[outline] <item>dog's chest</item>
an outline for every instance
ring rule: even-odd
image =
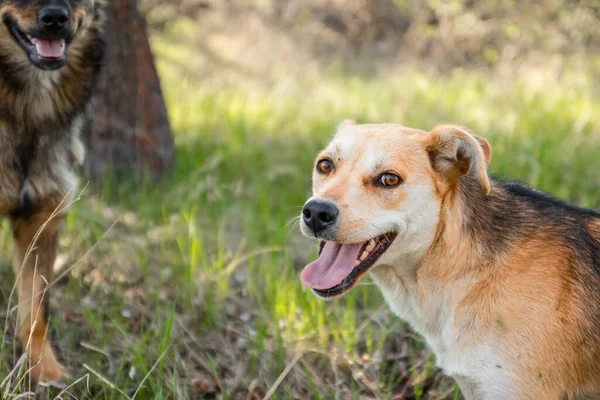
[[[452,302],[444,296],[439,288],[430,287],[424,292],[432,294],[427,296],[417,295],[422,292],[416,285],[406,281],[402,285],[396,284],[387,284],[382,282],[391,282],[395,280],[390,276],[380,276],[376,280],[392,310],[399,316],[411,324],[414,330],[420,333],[435,355],[437,366],[442,369],[445,374],[456,378],[465,377],[473,386],[478,399],[511,398],[511,367],[506,359],[502,358],[502,349],[497,348],[497,344],[492,340],[475,339],[472,331],[466,332],[460,331],[456,322]],[[474,326],[468,329],[478,329]]]
[[[511,367],[499,355],[498,350],[487,344],[470,344],[460,340],[458,332],[451,332],[448,328],[444,327],[441,335],[424,334],[425,339],[436,356],[436,365],[443,370],[445,374],[457,378],[466,377],[472,384],[472,390],[477,393],[477,399],[494,399],[499,398],[510,399],[512,383],[510,377]]]
[[[5,215],[27,209],[34,211],[42,205],[50,207],[54,207],[76,188],[76,177],[73,171],[73,164],[83,161],[83,147],[77,137],[79,129],[78,123],[73,124],[72,128],[75,132],[70,132],[61,139],[56,141],[42,135],[34,140],[23,141],[0,120],[0,197],[0,215]]]

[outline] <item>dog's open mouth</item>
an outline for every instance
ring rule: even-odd
[[[66,53],[68,45],[68,41],[64,38],[58,37],[45,37],[45,35],[36,35],[35,33],[27,34],[20,29],[17,24],[10,17],[4,21],[15,40],[28,55],[33,64],[43,69],[56,69],[62,67],[66,61]]]
[[[352,244],[342,244],[334,242],[322,242],[318,259],[305,267],[301,274],[301,279],[304,284],[310,287],[321,297],[332,297],[340,295],[351,289],[362,276],[368,271],[390,246],[396,237],[398,233],[390,232],[362,243]]]

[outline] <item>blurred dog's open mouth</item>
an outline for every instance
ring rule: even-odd
[[[17,44],[28,54],[33,63],[45,69],[54,69],[61,66],[66,58],[66,53],[68,42],[65,38],[57,37],[42,37],[46,35],[27,34],[21,30],[15,21],[11,18],[6,17],[4,22],[8,28]]]
[[[341,295],[352,288],[359,280],[389,248],[397,236],[396,232],[390,232],[361,243],[351,244],[342,244],[334,242],[322,241],[318,259],[305,267],[301,274],[302,283],[310,287],[321,297],[332,297]]]

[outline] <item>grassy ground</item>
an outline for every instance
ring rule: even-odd
[[[74,398],[120,399],[126,397],[167,399],[190,398],[259,399],[268,394],[277,399],[332,399],[367,398],[416,399],[459,398],[451,381],[440,376],[419,338],[390,313],[369,278],[344,298],[329,304],[316,298],[299,283],[298,272],[316,252],[315,244],[300,237],[294,221],[309,193],[313,158],[329,139],[335,126],[346,117],[362,122],[396,122],[426,130],[441,122],[458,122],[489,138],[493,148],[492,173],[525,182],[583,206],[600,206],[600,101],[593,71],[524,70],[512,76],[456,72],[446,77],[428,76],[413,72],[370,79],[350,76],[318,76],[282,79],[271,85],[219,85],[199,79],[183,78],[171,63],[159,63],[178,145],[178,167],[164,182],[154,182],[135,188],[128,182],[108,181],[102,190],[85,190],[72,208],[61,243],[60,268],[66,275],[55,283],[52,300],[53,338],[75,378],[68,392]],[[29,389],[27,380],[13,372],[19,355],[9,323],[3,338],[0,377],[1,398],[12,398]],[[14,280],[8,255],[12,239],[6,223],[0,231],[4,279],[0,285],[3,293],[0,316],[14,322],[15,312],[7,300]]]

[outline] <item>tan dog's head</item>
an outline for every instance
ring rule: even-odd
[[[303,283],[313,289],[318,296],[326,298],[338,296],[349,290],[371,268],[383,265],[398,265],[419,260],[435,240],[444,198],[455,190],[463,175],[473,173],[479,180],[482,192],[488,194],[490,190],[487,168],[490,158],[490,148],[487,142],[461,127],[448,125],[438,126],[428,133],[394,124],[358,125],[351,121],[344,121],[339,127],[334,139],[317,157],[313,174],[313,195],[304,206],[301,218],[301,230],[307,236],[322,239],[319,258],[304,269],[301,276]]]

